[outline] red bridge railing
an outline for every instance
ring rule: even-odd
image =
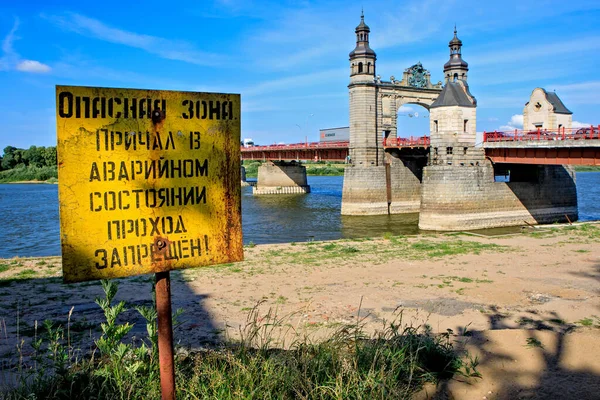
[[[384,138],[383,143],[383,147],[392,147],[396,148],[407,147],[426,147],[430,145],[430,136],[414,137],[411,136],[410,138]]]
[[[327,149],[345,149],[349,147],[349,141],[338,141],[334,142],[309,142],[289,144],[278,144],[259,146],[245,147],[241,147],[241,152],[257,152],[262,151],[285,150],[294,150]]]
[[[554,130],[549,129],[525,130],[503,131],[483,132],[483,142],[496,142],[519,141],[535,141],[558,140],[579,140],[600,139],[600,125],[595,127],[593,126],[582,128],[566,128],[562,127]]]

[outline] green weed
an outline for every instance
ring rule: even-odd
[[[543,344],[538,339],[531,337],[526,340],[526,347],[531,348],[544,348]]]
[[[446,241],[442,242],[428,241],[421,240],[410,245],[410,248],[413,252],[413,259],[420,256],[422,257],[437,258],[447,256],[467,254],[479,254],[483,251],[503,251],[507,249],[507,246],[505,246],[489,243],[487,244],[475,242],[459,240]]]
[[[477,370],[478,360],[465,356],[461,358],[454,349],[451,331],[438,335],[433,334],[427,325],[415,327],[403,325],[401,318],[383,326],[375,336],[369,336],[363,330],[364,319],[349,325],[337,323],[327,324],[320,322],[308,323],[311,329],[327,327],[333,329],[324,340],[314,344],[306,336],[295,334],[291,325],[270,310],[265,314],[260,312],[258,304],[250,310],[246,325],[240,330],[241,340],[193,352],[179,352],[175,359],[177,399],[239,399],[262,398],[284,399],[409,398],[427,382],[436,383],[456,376],[481,377]],[[100,327],[101,336],[95,343],[96,347],[90,355],[78,356],[70,341],[71,332],[93,328],[85,321],[78,327],[68,321],[66,328],[50,321],[44,323],[45,334],[40,335],[36,323],[31,348],[32,364],[20,366],[21,381],[19,386],[3,394],[5,399],[75,398],[120,399],[133,398],[160,399],[160,387],[157,353],[157,315],[154,307],[136,307],[146,322],[146,337],[137,345],[126,343],[125,338],[132,328],[132,323],[120,321],[126,309],[125,303],[114,301],[118,289],[115,281],[103,282],[104,297],[96,300],[106,318]],[[277,332],[292,332],[292,343],[283,343]]]
[[[595,315],[591,316],[593,317],[587,317],[582,319],[576,322],[579,324],[586,327],[593,327],[600,328],[600,317]]]
[[[28,279],[36,276],[37,274],[38,273],[34,270],[30,269],[26,269],[26,270],[21,271],[14,276],[18,279]]]

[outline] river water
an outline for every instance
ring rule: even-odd
[[[252,187],[242,187],[242,219],[244,243],[276,243],[381,236],[387,232],[395,234],[417,234],[418,214],[383,216],[340,216],[343,177],[308,176],[312,192],[308,195],[252,196]],[[4,245],[0,247],[0,258],[19,256],[51,256],[60,255],[60,246],[57,185],[35,184],[0,184],[0,223],[5,233]],[[600,172],[577,172],[577,184],[580,221],[600,220]]]

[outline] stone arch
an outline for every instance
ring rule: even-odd
[[[381,88],[378,95],[381,112],[378,125],[382,128],[378,135],[382,140],[386,137],[398,137],[398,112],[401,106],[409,104],[414,104],[422,107],[429,111],[430,107],[439,95],[439,90],[431,89],[418,89],[410,87],[395,86],[390,88]]]
[[[403,129],[406,122],[399,122],[400,118],[396,119],[395,133],[397,137],[402,137],[413,136],[417,137],[422,135],[429,136],[431,132],[430,131],[430,126],[431,126],[429,114],[431,102],[428,102],[418,99],[414,101],[412,100],[401,102],[397,102],[396,107],[396,114],[398,117],[400,110],[403,106],[418,106],[424,108],[427,115],[427,121],[426,125],[425,132],[400,131],[400,129]],[[420,121],[426,114],[419,110],[414,110],[418,115],[407,116],[410,118],[415,118]]]
[[[399,103],[397,102],[396,112],[399,112],[399,110],[402,106],[407,105],[417,105],[422,107],[429,111],[430,107],[433,102],[427,102],[419,100],[415,101],[410,100],[405,102]]]

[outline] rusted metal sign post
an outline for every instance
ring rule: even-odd
[[[172,333],[170,283],[169,271],[243,260],[241,223],[240,170],[240,95],[226,94],[62,86],[56,86],[59,175],[59,195],[64,281],[69,283],[129,276],[156,272],[156,296],[158,320],[160,371],[163,399],[173,399],[175,394]]]

